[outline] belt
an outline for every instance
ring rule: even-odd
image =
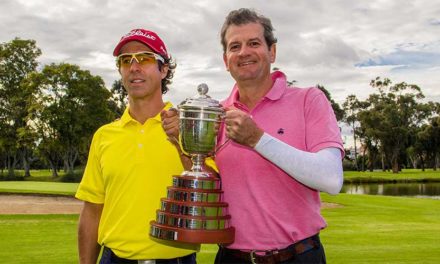
[[[244,261],[250,262],[254,264],[273,264],[289,260],[300,254],[315,248],[318,248],[320,244],[319,235],[315,235],[305,239],[291,245],[283,249],[275,250],[256,250],[244,251],[236,249],[223,248],[227,254],[229,254]]]
[[[194,253],[186,256],[180,257],[173,259],[152,259],[136,260],[126,259],[118,257],[110,248],[104,247],[102,255],[101,262],[99,263],[104,263],[106,264],[112,262],[110,263],[125,264],[154,264],[167,263],[172,260],[176,260],[179,263],[183,261],[187,258],[191,258]],[[105,258],[104,255],[108,255]],[[102,261],[104,257],[105,261]],[[111,262],[106,262],[109,261]]]

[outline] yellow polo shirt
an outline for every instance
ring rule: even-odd
[[[172,176],[181,174],[184,170],[176,147],[169,142],[161,124],[160,114],[147,120],[144,124],[140,124],[129,115],[127,107],[121,119],[106,125],[98,129],[93,138],[86,167],[83,177],[76,194],[76,198],[93,203],[104,205],[98,232],[98,243],[112,249],[118,257],[130,259],[159,259],[174,258],[190,254],[198,250],[200,246],[177,243],[170,243],[153,241],[149,236],[150,221],[156,219],[156,210],[160,208],[160,198],[167,197],[166,187],[172,185]],[[172,106],[168,102],[164,109],[168,109]]]

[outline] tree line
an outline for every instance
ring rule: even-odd
[[[425,169],[426,165],[437,171],[440,161],[440,103],[431,101],[423,102],[424,96],[420,87],[414,84],[404,82],[393,84],[390,79],[378,77],[370,82],[370,86],[375,90],[365,101],[360,100],[353,94],[348,96],[343,104],[344,115],[342,120],[349,125],[354,133],[354,168],[363,171],[367,169],[372,170],[378,168],[385,170],[391,170],[395,173],[399,172],[403,167],[418,168]],[[361,144],[358,157],[357,142]]]
[[[58,177],[58,171],[63,168],[69,176],[73,174],[75,166],[84,167],[92,135],[100,126],[120,117],[126,105],[126,94],[119,79],[115,81],[110,90],[106,88],[103,79],[76,65],[62,63],[45,65],[39,70],[37,59],[42,53],[34,40],[15,39],[0,45],[0,177],[16,179],[15,170],[19,168],[25,170],[24,177],[30,176],[30,168],[35,164],[51,169],[53,177]],[[341,106],[332,99],[330,94],[323,85],[318,85],[330,101],[338,121],[348,124],[352,128],[355,145],[354,158],[345,160],[356,170],[391,169],[396,173],[403,167],[438,168],[440,160],[440,104],[436,102],[423,102],[424,96],[418,85],[403,83],[393,84],[391,80],[377,77],[369,84],[376,91],[363,101],[350,94]]]
[[[34,40],[24,40],[16,38],[12,41],[0,44],[0,158],[1,174],[8,178],[17,178],[14,171],[18,168],[25,170],[25,177],[30,176],[30,170],[32,163],[43,163],[46,167],[51,169],[53,177],[57,177],[60,168],[65,170],[68,175],[74,175],[74,166],[85,163],[91,138],[95,130],[103,124],[110,122],[119,116],[125,107],[120,81],[116,81],[110,91],[105,86],[103,79],[98,76],[93,76],[88,70],[82,70],[79,66],[66,63],[44,65],[42,69],[38,70],[37,58],[41,55],[41,51]]]

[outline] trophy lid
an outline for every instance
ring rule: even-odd
[[[209,89],[208,90],[208,85],[204,83],[197,85],[197,88],[198,94],[193,97],[188,98],[179,104],[178,108],[181,109],[208,109],[210,110],[222,112],[222,107],[220,103],[216,100],[211,98],[207,93]]]

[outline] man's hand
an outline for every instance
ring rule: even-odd
[[[225,121],[226,135],[237,143],[254,148],[264,133],[263,129],[260,129],[251,117],[251,116],[244,112],[235,108],[226,109]]]
[[[162,122],[162,126],[169,140],[175,145],[179,145],[178,139],[179,137],[179,118],[177,109],[173,108],[168,109],[170,110],[163,110],[161,113]]]

